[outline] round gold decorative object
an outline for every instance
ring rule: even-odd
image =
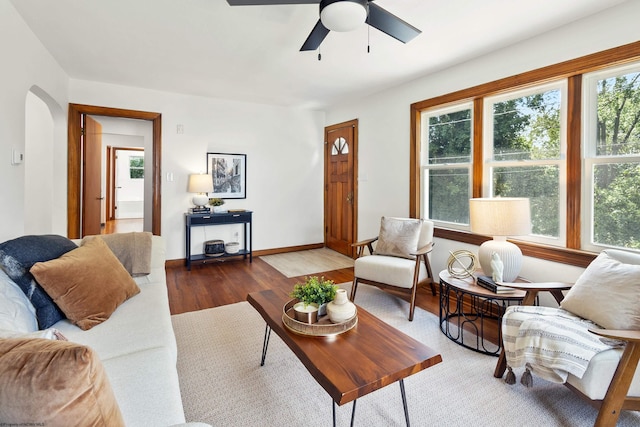
[[[447,269],[451,277],[462,279],[472,276],[476,269],[478,262],[476,255],[472,252],[467,250],[456,250],[458,251],[451,252],[447,262]]]

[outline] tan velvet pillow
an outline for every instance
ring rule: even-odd
[[[592,321],[606,329],[640,329],[640,265],[622,263],[603,251],[592,261],[566,295],[561,304],[562,308],[578,316]]]
[[[416,251],[420,235],[422,225],[422,221],[418,219],[411,219],[387,217],[382,217],[380,231],[374,254],[379,255],[386,255],[406,258],[411,259],[416,259],[411,253]]]
[[[88,347],[69,342],[43,339],[12,339],[0,339],[0,425],[44,425],[48,427],[80,425],[105,426],[125,426],[121,413],[102,364],[94,351]]]
[[[67,318],[82,329],[87,330],[109,318],[119,305],[129,298],[140,292],[139,287],[106,244],[102,239],[92,239],[80,247],[65,254],[57,259],[46,262],[34,264],[30,271],[37,281],[63,312]]]

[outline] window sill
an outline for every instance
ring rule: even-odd
[[[509,239],[521,249],[523,255],[565,264],[586,268],[589,264],[597,255],[596,253],[573,249],[561,248],[514,240]],[[480,235],[462,231],[440,228],[435,228],[434,233],[434,237],[471,244],[479,246],[485,241],[490,240],[490,237]]]

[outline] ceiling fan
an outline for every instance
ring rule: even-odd
[[[421,33],[421,31],[389,12],[373,3],[374,0],[226,0],[230,6],[271,5],[312,4],[319,4],[320,10],[320,18],[301,48],[301,51],[317,50],[330,31],[351,31],[365,23],[404,43],[408,42]]]

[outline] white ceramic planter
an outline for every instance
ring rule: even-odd
[[[327,314],[332,323],[341,323],[353,317],[356,313],[356,305],[349,300],[346,290],[342,289],[338,289],[334,300],[327,304]]]

